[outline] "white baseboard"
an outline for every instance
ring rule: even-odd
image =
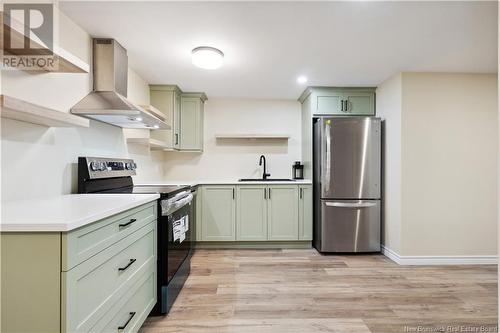
[[[402,256],[398,254],[392,250],[382,245],[382,253],[387,257],[393,261],[400,265],[465,265],[488,264],[498,264],[498,256],[494,255],[476,256]]]

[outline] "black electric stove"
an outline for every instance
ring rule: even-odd
[[[164,186],[142,185],[134,185],[131,177],[136,174],[137,165],[130,159],[91,157],[78,157],[78,193],[108,193],[145,194],[158,193],[160,197],[157,202],[158,219],[157,230],[158,237],[157,262],[157,303],[150,315],[163,315],[168,313],[184,284],[190,272],[190,262],[194,249],[195,228],[193,195],[190,185],[168,185]],[[189,228],[184,235],[184,240],[174,236],[174,225],[180,221],[190,221]]]

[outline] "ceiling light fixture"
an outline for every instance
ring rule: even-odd
[[[135,120],[138,121],[142,121],[142,118],[140,117],[136,117]]]
[[[299,84],[303,84],[307,83],[308,79],[307,77],[302,75],[303,76],[299,76],[297,79],[297,81]]]
[[[204,46],[200,46],[202,47],[197,47],[192,50],[192,63],[196,66],[205,69],[215,69],[219,68],[223,65],[224,53],[218,49],[212,47]]]

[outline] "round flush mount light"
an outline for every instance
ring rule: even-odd
[[[297,81],[299,84],[303,84],[307,83],[308,79],[307,77],[302,75],[303,76],[299,76],[297,79]]]
[[[215,69],[219,68],[223,65],[224,53],[218,49],[212,47],[204,46],[200,46],[202,47],[197,47],[192,50],[192,63],[196,66],[205,69]]]

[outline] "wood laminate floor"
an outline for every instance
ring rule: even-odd
[[[497,265],[443,266],[399,266],[382,255],[322,255],[312,250],[198,250],[193,257],[191,274],[168,317],[149,317],[140,333],[181,332],[221,332],[256,333],[281,332],[299,333],[318,332],[378,332],[382,333],[399,332],[438,332],[476,332],[466,328],[480,328],[483,324],[485,330],[477,332],[496,332],[497,316]]]

